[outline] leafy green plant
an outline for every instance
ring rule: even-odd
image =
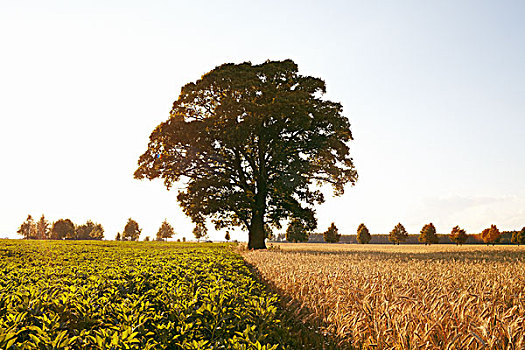
[[[2,241],[0,243],[0,349],[218,349],[286,349],[292,341],[277,315],[278,298],[265,290],[264,286],[257,282],[241,257],[227,244],[201,245],[192,243],[122,242],[94,241]]]

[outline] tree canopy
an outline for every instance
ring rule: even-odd
[[[331,184],[336,195],[343,194],[345,184],[354,184],[358,177],[348,148],[352,137],[349,120],[342,115],[342,104],[322,99],[326,89],[324,81],[318,78],[300,75],[296,64],[290,60],[280,61],[268,61],[257,66],[250,63],[221,65],[206,74],[198,81],[184,86],[171,111],[169,119],[157,126],[151,134],[148,149],[139,159],[135,177],[151,179],[162,178],[167,188],[180,181],[185,184],[177,198],[186,214],[198,225],[204,225],[209,218],[217,229],[239,226],[249,231],[249,248],[265,248],[265,223],[281,229],[281,220],[298,218],[310,230],[317,228],[314,205],[324,202],[324,196],[316,185]]]
[[[290,242],[307,242],[309,237],[309,233],[307,228],[304,225],[301,220],[295,219],[289,223],[289,224],[286,231],[286,240]]]
[[[398,223],[394,228],[389,234],[389,241],[393,242],[395,244],[399,245],[400,242],[404,242],[408,237],[408,233],[405,228],[401,223]]]
[[[451,241],[457,244],[457,245],[461,245],[465,243],[467,241],[468,237],[465,230],[460,228],[459,226],[455,226],[452,230],[449,236]]]
[[[436,229],[432,222],[428,224],[424,225],[422,229],[418,238],[418,241],[425,244],[425,245],[429,244],[435,244],[439,243],[439,238],[436,233]]]
[[[142,231],[139,227],[138,223],[134,220],[130,218],[129,218],[127,223],[121,236],[121,240],[126,240],[137,241],[139,238]]]
[[[519,245],[521,244],[525,244],[525,227],[524,227],[520,230],[522,231],[514,231],[511,238],[511,243],[514,243]]]
[[[167,222],[166,218],[162,223],[156,235],[156,240],[159,241],[167,240],[167,238],[172,238],[175,233],[173,227]]]
[[[66,238],[73,238],[73,237],[75,233],[75,226],[71,220],[69,219],[60,219],[53,223],[53,225],[51,231],[51,238],[54,239],[58,239],[60,240]]]
[[[496,225],[491,225],[491,227],[483,230],[481,234],[481,238],[487,245],[489,244],[493,244],[493,245],[498,242],[501,236],[501,232],[499,230]]]
[[[76,227],[75,232],[73,239],[80,240],[102,240],[104,237],[104,229],[101,224],[93,223],[90,219],[84,224],[80,225]]]
[[[32,239],[36,238],[37,232],[37,227],[31,215],[28,215],[27,220],[22,223],[17,232],[18,234],[23,236],[26,239]]]
[[[37,239],[48,239],[50,235],[50,225],[48,221],[45,218],[44,214],[43,213],[41,217],[39,220],[36,224],[36,233]]]
[[[334,223],[331,223],[331,224],[327,230],[323,233],[323,237],[326,243],[335,243],[339,242],[341,235],[340,233],[339,235],[338,229]]]
[[[193,233],[195,237],[199,242],[200,240],[201,239],[206,238],[208,234],[207,235],[207,230],[204,224],[198,223],[193,230]]]
[[[358,227],[357,231],[357,235],[356,238],[358,243],[363,244],[367,244],[370,242],[371,238],[371,236],[368,229],[364,223],[361,223]]]

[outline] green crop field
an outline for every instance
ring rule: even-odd
[[[74,242],[1,240],[0,245],[0,350],[27,349],[288,349],[289,336],[277,316],[278,298],[264,289],[254,278],[240,256],[227,245],[215,244],[186,244],[151,242]]]

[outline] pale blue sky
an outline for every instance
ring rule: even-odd
[[[364,222],[373,233],[388,233],[398,221],[415,234],[431,220],[441,233],[447,233],[458,223],[472,233],[496,223],[502,230],[525,227],[525,39],[525,3],[518,1],[225,1],[4,1],[0,3],[0,160],[0,237],[13,236],[28,213],[38,218],[43,213],[51,220],[70,218],[78,224],[90,219],[102,223],[111,239],[131,215],[143,228],[143,235],[154,236],[162,220],[167,217],[181,237],[191,237],[191,225],[178,208],[175,191],[167,192],[159,181],[141,182],[132,178],[138,156],[144,152],[151,130],[166,117],[182,86],[224,62],[260,61],[293,58],[302,73],[325,79],[329,98],[342,103],[356,139],[350,147],[361,179],[340,198],[331,199],[318,209],[320,231],[334,221],[343,234],[354,233],[359,223]],[[247,233],[235,233],[234,238],[247,240]],[[222,239],[224,233],[211,233],[211,238]]]

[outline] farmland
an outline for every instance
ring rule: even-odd
[[[525,247],[499,246],[424,246],[297,244],[280,244],[275,251],[251,251],[244,254],[245,259],[258,270],[262,278],[281,294],[304,324],[312,325],[339,343],[338,348],[409,349],[433,348],[438,349],[525,349]]]
[[[227,245],[215,244],[186,244],[151,242],[76,242],[54,241],[4,241],[0,242],[0,349],[255,349],[287,349],[288,333],[283,329],[277,314],[277,297],[265,291],[265,287],[255,280],[240,256]]]

